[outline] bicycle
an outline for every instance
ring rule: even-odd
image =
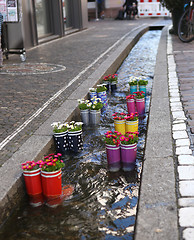
[[[194,41],[194,1],[192,0],[190,2],[190,4],[185,4],[185,10],[183,14],[180,19],[178,26],[178,36],[181,41],[187,43],[192,41],[193,39]]]

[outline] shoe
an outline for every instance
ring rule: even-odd
[[[173,28],[171,28],[170,30],[169,28],[169,33],[174,35],[178,35],[177,34]]]

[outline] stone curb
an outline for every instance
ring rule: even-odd
[[[97,85],[103,76],[116,72],[119,67],[130,51],[139,39],[145,32],[149,30],[149,25],[145,25],[131,32],[116,49],[111,54],[98,68],[94,73],[79,86],[76,91],[72,93],[68,100],[63,103],[60,108],[57,109],[47,121],[38,128],[35,132],[20,148],[0,169],[0,179],[1,183],[0,190],[0,208],[1,214],[0,221],[0,225],[2,225],[10,215],[14,208],[18,206],[18,204],[25,195],[24,185],[22,177],[22,172],[20,168],[21,163],[27,161],[37,160],[49,152],[53,145],[53,140],[51,128],[50,126],[52,122],[57,121],[68,121],[73,118],[79,115],[79,112],[77,106],[77,99],[82,98],[86,98],[88,93],[88,89]]]
[[[165,27],[162,31],[161,39],[159,45],[157,57],[156,61],[156,65],[153,83],[152,97],[150,106],[149,121],[146,143],[145,156],[145,161],[143,165],[140,193],[135,234],[135,240],[152,240],[154,239],[161,240],[167,239],[172,240],[178,239],[179,232],[177,222],[178,222],[177,211],[176,189],[175,180],[173,152],[172,132],[171,127],[171,116],[169,104],[168,87],[168,76],[167,53],[167,35],[168,27]],[[178,119],[182,119],[185,117],[181,114],[175,114],[174,118]],[[174,96],[174,99],[178,97],[177,90],[169,93]],[[171,77],[176,80],[173,72]],[[182,126],[184,130],[186,126]]]

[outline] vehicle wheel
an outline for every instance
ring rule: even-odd
[[[189,42],[193,40],[194,38],[194,13],[193,9],[191,14],[190,12],[190,9],[187,9],[182,16],[179,22],[178,31],[178,36],[181,41],[185,42]],[[189,15],[192,14],[192,18],[191,21]]]

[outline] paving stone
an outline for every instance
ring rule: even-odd
[[[179,90],[177,86],[176,88],[174,85],[174,88],[170,88],[169,93],[170,91],[170,95],[171,93],[174,94],[176,93],[179,94]]]
[[[173,124],[184,123],[186,121],[179,119],[181,120],[175,120],[174,119]]]
[[[181,165],[194,165],[194,156],[192,155],[179,155],[178,158],[178,163]]]
[[[187,132],[185,131],[174,131],[173,134],[173,138],[176,139],[183,139],[188,138]]]
[[[173,124],[172,129],[174,131],[176,131],[179,130],[177,131],[186,130],[186,124],[185,123],[181,123],[179,124]]]
[[[178,111],[182,111],[183,110],[182,106],[173,106],[175,107],[171,107],[171,111],[173,112]]]
[[[190,129],[191,133],[194,134],[194,126],[191,126]]]
[[[180,195],[183,197],[194,197],[194,181],[192,180],[188,181],[179,181],[179,187]]]
[[[183,146],[185,147],[177,147],[176,150],[176,155],[185,155],[183,154],[188,155],[192,154],[192,150],[187,146]]]
[[[179,198],[178,201],[178,205],[182,207],[194,207],[194,198]]]
[[[175,65],[170,65],[168,69],[170,73],[171,72],[175,72],[176,70],[176,65],[174,64]]]
[[[176,79],[177,77],[177,73],[175,72],[169,72],[168,76],[169,74],[169,79],[173,78]]]
[[[173,113],[172,111],[173,119],[181,119],[186,120],[186,118],[184,112],[185,111],[174,111]]]
[[[193,88],[190,86],[180,86],[180,91],[191,90]]]
[[[169,87],[177,87],[178,85],[178,79],[177,81],[173,81],[168,83],[169,85]]]
[[[176,141],[176,145],[177,147],[184,146],[190,146],[190,140],[188,139],[177,139]]]
[[[179,180],[194,180],[194,166],[178,166]]]
[[[187,120],[187,121],[190,126],[194,126],[194,120]],[[193,114],[193,116],[194,116],[194,115]]]
[[[170,97],[180,97],[180,96],[179,92],[170,92]]]
[[[182,107],[182,103],[180,102],[171,102],[170,105],[172,107],[180,107],[178,106]]]
[[[187,207],[183,208],[180,208],[179,211],[179,223],[181,227],[193,227],[194,225],[194,207]]]
[[[178,79],[179,78],[169,78],[169,82],[168,80],[169,85],[174,85],[178,86],[178,82],[179,84]]]
[[[171,97],[170,100],[170,102],[180,102],[180,97]]]
[[[187,228],[183,230],[183,239],[186,240],[193,240],[194,238],[194,228]]]

